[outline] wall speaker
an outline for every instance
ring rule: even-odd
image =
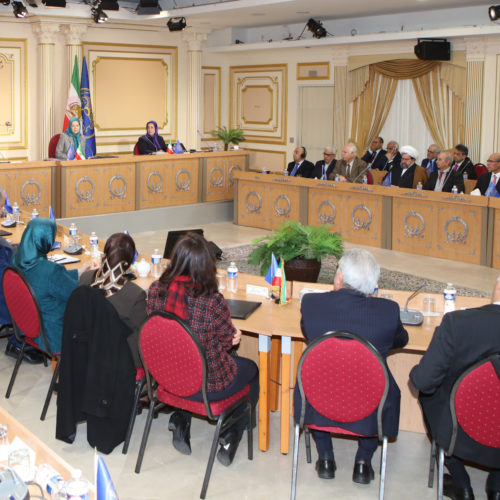
[[[439,39],[430,38],[426,39],[418,39],[418,43],[414,48],[414,52],[417,57],[422,60],[434,60],[449,61],[451,53],[450,50],[450,43],[445,39]]]

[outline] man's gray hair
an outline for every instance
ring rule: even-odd
[[[366,295],[372,294],[375,290],[377,286],[381,268],[371,253],[366,250],[359,248],[355,248],[346,251],[339,262],[337,272],[341,270],[344,284]]]
[[[357,153],[357,147],[354,143],[350,142],[352,143],[348,143],[344,146],[348,148],[350,152],[356,155]]]
[[[438,154],[442,154],[447,162],[451,165],[452,165],[454,160],[453,155],[449,152],[445,152],[447,151],[440,153]]]
[[[399,151],[399,149],[400,147],[398,142],[394,140],[392,140],[386,145],[393,144],[395,148]]]
[[[324,150],[330,149],[328,150],[332,150],[333,154],[335,154],[336,156],[337,152],[336,147],[332,146],[326,146],[325,145]]]

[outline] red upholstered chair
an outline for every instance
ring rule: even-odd
[[[295,433],[293,457],[291,499],[295,499],[296,490],[300,429],[306,427],[306,442],[307,462],[311,463],[309,429],[319,430],[337,434],[362,437],[367,437],[339,427],[320,427],[308,424],[305,420],[306,400],[318,412],[328,419],[340,422],[355,422],[363,419],[377,410],[378,436],[382,441],[381,467],[379,497],[383,499],[386,467],[387,437],[383,435],[382,422],[382,412],[389,389],[389,377],[386,364],[379,352],[371,343],[355,334],[343,331],[329,332],[314,340],[303,353],[298,366],[296,383],[300,392],[302,402],[299,421],[295,426]]]
[[[148,318],[140,333],[139,347],[145,370],[150,402],[148,414],[135,471],[139,474],[154,413],[166,405],[208,417],[209,420],[216,422],[215,431],[200,497],[205,498],[220,436],[229,426],[229,419],[232,423],[251,414],[252,407],[249,397],[249,385],[245,386],[241,391],[225,399],[217,401],[209,401],[207,389],[207,365],[202,345],[186,324],[174,315],[164,312],[156,312]],[[248,459],[252,461],[253,453],[251,417],[247,428],[248,440]],[[203,401],[199,402],[186,399],[200,392],[203,396]],[[235,410],[243,405],[245,410],[237,417],[231,418]]]
[[[61,134],[56,134],[50,139],[48,147],[48,157],[51,158],[55,158],[55,154],[57,145]]]
[[[139,147],[139,143],[137,142],[134,147],[133,154],[136,155],[140,155]]]
[[[449,456],[453,455],[463,433],[480,445],[487,449],[498,450],[500,457],[500,354],[495,354],[476,363],[463,372],[461,376],[457,379],[451,391],[449,404],[452,421],[452,432],[449,446],[445,448],[433,440],[431,451],[428,486],[433,488],[435,458],[438,462],[438,489],[437,496],[439,500],[443,499],[443,479],[444,455]],[[481,465],[480,457],[473,461]],[[438,455],[436,458],[436,447],[438,447]],[[460,458],[469,459],[465,456]]]
[[[476,173],[476,177],[479,178],[480,176],[481,175],[488,172],[487,166],[481,163],[477,163],[479,164],[474,165],[474,168]]]
[[[11,316],[14,330],[17,340],[22,344],[8,387],[5,398],[9,398],[27,345],[36,348],[52,359],[56,360],[56,364],[40,418],[44,421],[56,383],[59,372],[60,362],[60,353],[51,352],[44,330],[41,312],[35,294],[33,290],[20,271],[13,267],[7,267],[3,274],[2,287],[7,307]],[[40,336],[45,349],[40,348],[34,339]],[[45,359],[45,367],[48,364]]]

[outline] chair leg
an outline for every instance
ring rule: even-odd
[[[223,418],[223,413],[218,418],[210,452],[209,458],[200,495],[200,499],[205,499],[212,470],[215,458],[220,435],[220,431],[222,426]]]
[[[249,403],[250,407],[249,421],[247,429],[248,441],[248,458],[249,460],[253,460],[253,425],[252,421],[253,409],[251,403]]]
[[[292,475],[292,479],[290,499],[295,500],[296,496],[297,471],[298,463],[299,442],[300,436],[300,425],[296,423],[295,427],[294,446],[293,452]]]
[[[435,440],[432,440],[431,447],[430,456],[429,467],[428,488],[433,488],[434,478],[435,467],[436,457],[436,444]]]
[[[310,433],[309,429],[306,426],[305,429],[305,433],[306,453],[306,459],[307,463],[311,463],[312,460],[311,455]]]
[[[124,443],[122,451],[123,455],[127,453],[136,417],[137,416],[138,406],[142,391],[145,383],[144,378],[136,382],[136,390],[135,392],[133,408],[131,413],[129,422]]]
[[[11,376],[5,398],[9,399],[19,368],[23,358],[25,346],[25,342],[23,342],[21,348],[21,349],[16,360],[15,366]]]
[[[149,407],[148,414],[144,430],[139,452],[135,470],[136,473],[139,473],[141,469],[144,454],[152,422],[155,404],[155,400],[151,400]]]
[[[56,383],[59,374],[60,366],[60,359],[57,359],[56,367],[55,368],[51,380],[45,401],[40,419],[44,422],[46,415]]]
[[[379,496],[379,500],[383,500],[384,496],[385,482],[386,469],[387,451],[387,445],[388,439],[384,435],[382,443],[381,466],[380,479]]]
[[[444,449],[438,446],[438,490],[437,494],[438,500],[442,500],[443,498],[443,485],[444,463]]]

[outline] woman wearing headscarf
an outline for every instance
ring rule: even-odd
[[[26,279],[33,289],[41,310],[43,324],[50,350],[54,352],[60,352],[61,348],[63,317],[67,301],[70,295],[77,286],[79,273],[89,269],[90,263],[85,265],[79,270],[67,270],[63,265],[47,260],[47,255],[54,243],[57,230],[56,224],[53,220],[42,218],[30,220],[24,232],[18,249],[13,259],[13,265],[22,272]],[[41,349],[46,349],[40,336],[34,339]]]
[[[61,134],[57,146],[55,155],[57,159],[62,160],[74,159],[72,158],[68,158],[68,153],[72,145],[74,153],[76,153],[80,147],[81,154],[85,155],[85,138],[80,132],[80,120],[76,117],[70,118],[69,124],[65,132]]]
[[[134,260],[136,249],[133,239],[125,233],[115,233],[107,239],[104,249],[104,256],[100,267],[96,270],[90,270],[83,273],[80,279],[80,284],[87,285],[102,290],[105,296],[115,308],[120,318],[129,328],[131,332],[127,339],[136,367],[142,367],[138,350],[138,333],[147,316],[146,311],[146,295],[144,290],[131,281],[126,272]]]
[[[158,124],[154,121],[149,121],[146,125],[146,134],[140,137],[137,144],[139,149],[139,154],[144,155],[157,153],[155,152],[159,151],[167,152],[167,147],[164,140],[162,136],[158,135]]]

